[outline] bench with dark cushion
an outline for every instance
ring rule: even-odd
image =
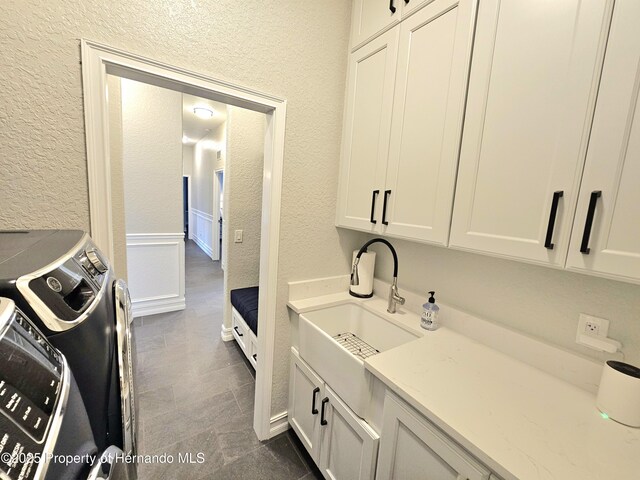
[[[231,298],[231,304],[243,318],[246,323],[256,336],[257,335],[258,321],[258,307],[259,287],[251,287],[232,290],[230,294]]]

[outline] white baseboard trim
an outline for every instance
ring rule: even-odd
[[[232,328],[226,328],[223,324],[221,327],[221,339],[226,342],[234,340]]]
[[[288,430],[290,427],[288,420],[288,413],[289,412],[285,411],[271,417],[270,422],[270,427],[269,438],[272,438]]]
[[[164,298],[148,299],[132,302],[132,318],[176,311],[183,310],[186,308],[186,303],[184,298],[179,298],[171,296],[173,297]]]
[[[195,236],[191,238],[201,250],[206,253],[209,257],[213,258],[213,253],[211,247],[209,246],[197,236]]]

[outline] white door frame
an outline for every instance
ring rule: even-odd
[[[261,360],[257,367],[255,396],[254,429],[259,439],[264,440],[281,431],[286,419],[286,414],[271,416],[273,364],[275,339],[277,276],[280,221],[280,212],[286,112],[287,100],[224,81],[91,41],[82,38],[81,48],[90,212],[91,234],[98,246],[113,260],[113,249],[107,83],[107,73],[203,97],[266,114],[267,127],[265,132],[260,263],[260,292],[259,307],[258,356]]]
[[[220,226],[218,222],[219,218],[220,204],[220,189],[219,174],[224,172],[224,168],[214,169],[213,182],[213,205],[212,210],[213,214],[212,249],[214,256],[214,260],[219,260],[222,268],[224,271],[224,265],[223,267],[220,247],[220,242],[222,239],[222,235],[220,230]]]

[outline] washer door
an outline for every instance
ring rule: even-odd
[[[126,284],[123,280],[119,279],[114,282],[114,296],[115,302],[118,368],[120,387],[121,408],[123,431],[123,450],[126,454],[137,455],[137,431],[133,376],[133,368],[134,348],[130,323],[132,319],[130,295]]]

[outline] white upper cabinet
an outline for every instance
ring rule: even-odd
[[[342,145],[339,193],[336,220],[338,225],[367,231],[374,231],[380,216],[380,189],[383,184],[388,152],[397,50],[398,28],[385,33],[350,55],[348,72]]]
[[[567,264],[568,268],[636,281],[640,280],[640,41],[638,29],[640,18],[640,3],[636,0],[617,0],[609,38],[593,125],[580,192]]]
[[[357,50],[350,55],[343,138],[337,220],[339,226],[443,245],[447,245],[453,197],[475,16],[476,0],[434,0],[402,22]]]
[[[393,108],[391,137],[385,188],[381,194],[383,201],[382,233],[443,245],[447,245],[453,200],[469,64],[472,44],[476,1],[436,0],[401,23]]]
[[[404,0],[354,0],[352,10],[351,41],[352,50],[358,48],[364,43],[381,32],[392,27],[400,21],[402,4],[404,4]]]
[[[569,0],[545,2],[526,0],[482,0],[479,7],[470,77],[450,242],[454,247],[560,267],[564,267],[591,123],[606,36],[613,2],[601,0]]]

